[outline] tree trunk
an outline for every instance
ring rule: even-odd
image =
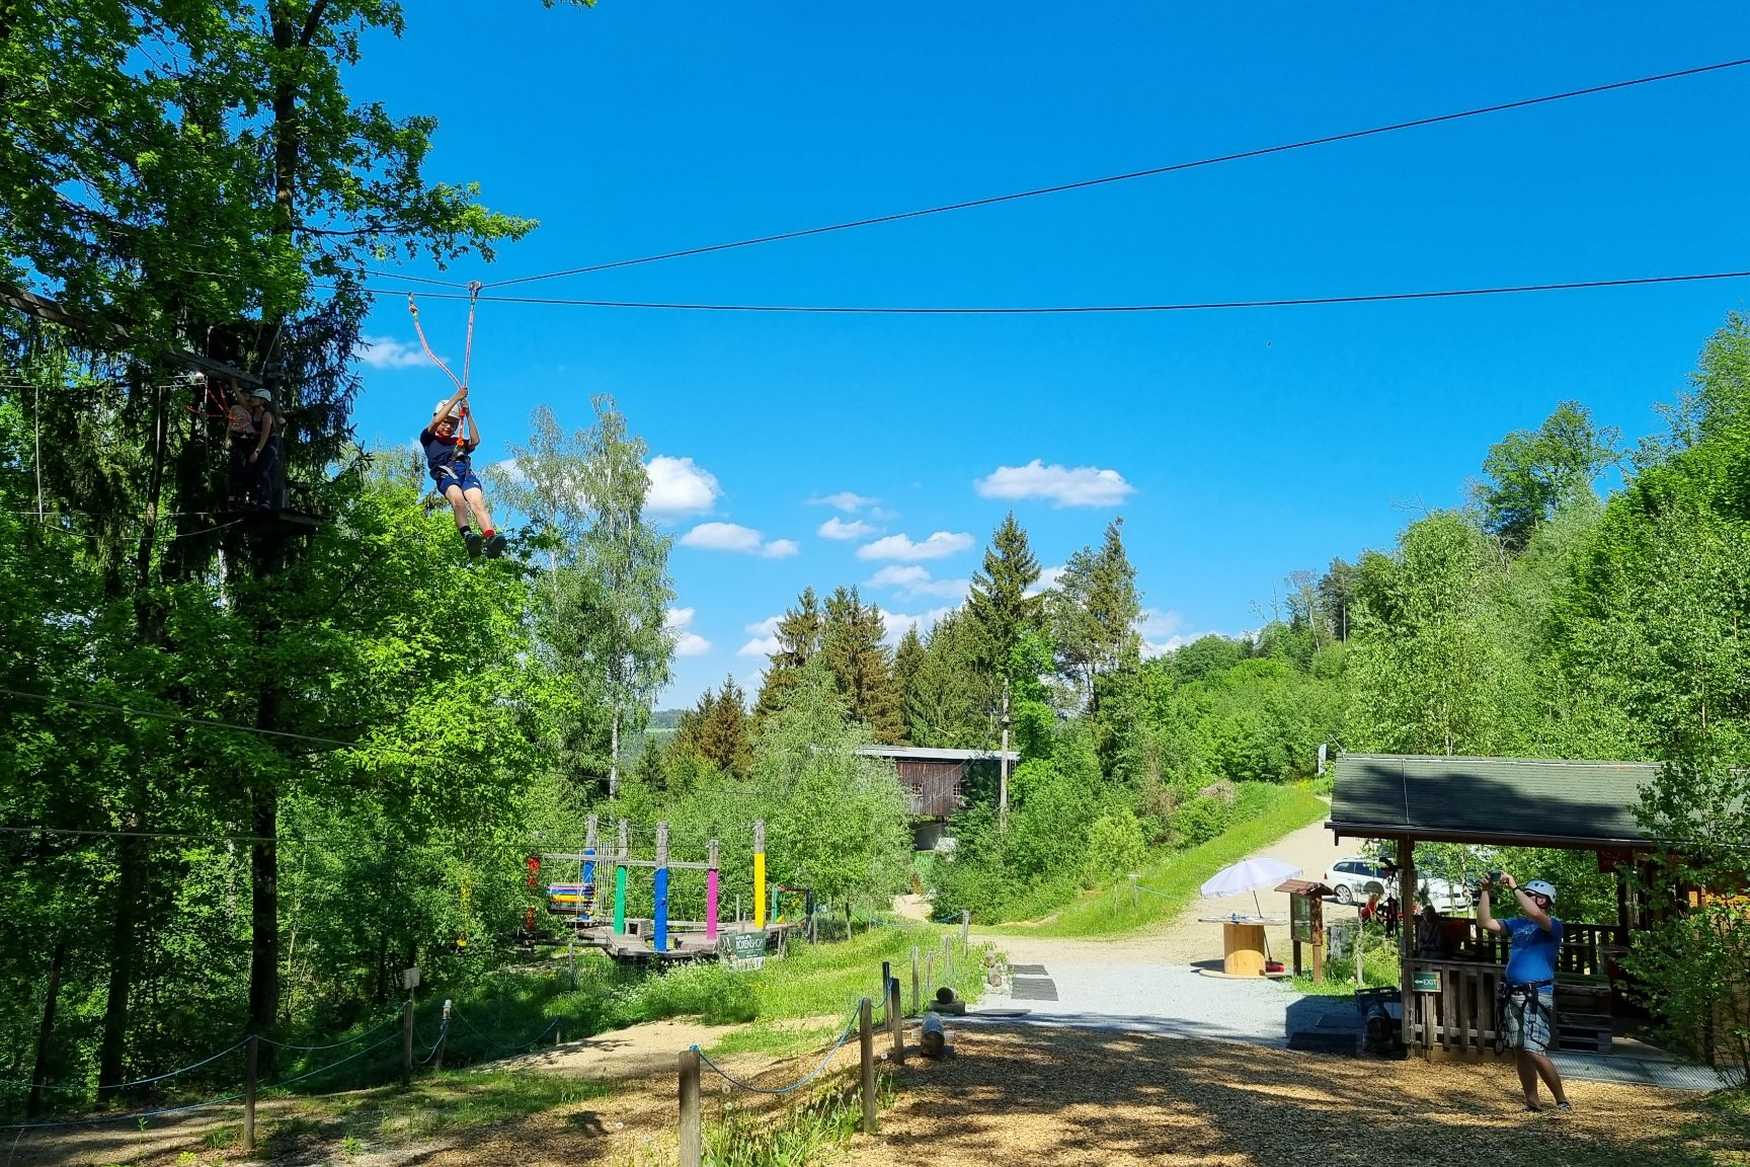
[[[99,1086],[111,1086],[122,1081],[129,1005],[138,939],[137,932],[138,910],[148,883],[149,839],[126,836],[118,839],[118,876],[110,946],[111,963],[100,1055]],[[154,387],[150,459],[141,532],[135,555],[133,587],[137,642],[154,646],[162,641],[162,620],[150,590],[152,553],[162,489],[168,427],[165,391]],[[136,768],[122,829],[139,832],[145,825],[147,794],[144,766]]]
[[[46,995],[39,1031],[31,1081],[32,1085],[26,1101],[26,1118],[33,1118],[40,1113],[41,1105],[42,1085],[46,1077],[48,1052],[53,1033],[59,986],[67,944],[63,936],[56,943],[51,958]]]
[[[608,796],[611,799],[617,796],[618,784],[618,764],[619,734],[621,714],[617,704],[613,712],[611,727],[609,780]]]

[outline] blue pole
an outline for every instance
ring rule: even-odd
[[[668,945],[668,910],[669,870],[665,867],[655,869],[654,882],[654,947],[657,952],[666,952]]]

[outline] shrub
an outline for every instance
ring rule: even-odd
[[[1181,805],[1172,823],[1176,843],[1183,847],[1195,846],[1214,838],[1225,830],[1232,818],[1233,809],[1230,803],[1216,797],[1200,795]]]
[[[1140,868],[1146,856],[1146,843],[1142,823],[1128,807],[1119,807],[1100,816],[1089,830],[1084,868],[1084,882],[1089,886],[1095,886],[1107,879]]]

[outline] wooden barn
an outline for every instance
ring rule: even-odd
[[[951,849],[953,840],[947,833],[947,819],[964,806],[974,788],[996,789],[1004,755],[999,751],[933,748],[906,746],[870,746],[859,749],[861,755],[892,759],[905,792],[914,828],[914,845],[917,850]],[[1011,769],[1018,760],[1018,754],[1011,751],[1006,756]]]

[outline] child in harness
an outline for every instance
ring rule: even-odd
[[[1533,880],[1521,888],[1510,874],[1490,873],[1478,891],[1477,922],[1482,929],[1509,937],[1510,949],[1502,980],[1506,1008],[1499,1029],[1505,1045],[1513,1048],[1527,1111],[1539,1111],[1538,1082],[1540,1077],[1549,1088],[1559,1111],[1570,1109],[1560,1075],[1547,1054],[1556,1037],[1554,990],[1556,965],[1564,930],[1562,921],[1550,914],[1557,890],[1544,880]],[[1494,918],[1491,911],[1491,887],[1498,884],[1512,892],[1522,914],[1504,921]]]
[[[492,558],[501,555],[506,545],[504,537],[496,531],[485,501],[482,485],[471,465],[471,455],[480,445],[480,437],[471,412],[466,407],[467,387],[463,386],[451,397],[437,403],[430,424],[418,435],[434,483],[452,507],[456,525],[471,557],[483,551]],[[479,533],[475,532],[471,524],[471,517],[479,522]]]

